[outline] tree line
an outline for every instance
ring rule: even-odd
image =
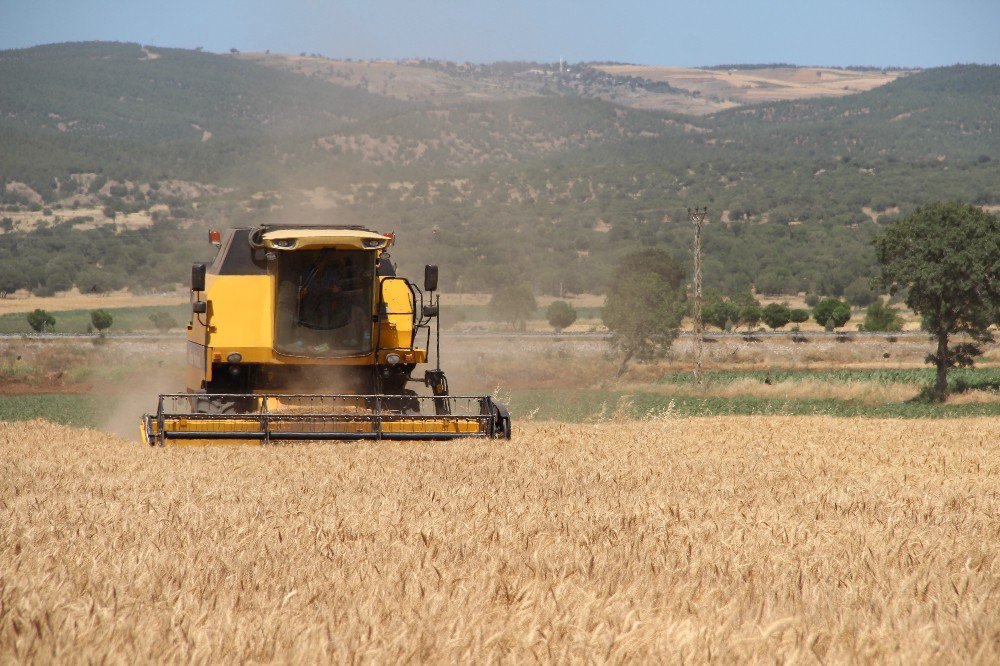
[[[938,202],[919,208],[873,238],[880,268],[878,282],[892,294],[903,290],[907,306],[921,317],[922,328],[933,336],[937,346],[927,360],[937,368],[935,382],[922,394],[930,400],[943,400],[948,394],[947,370],[957,366],[971,366],[982,352],[982,345],[994,340],[994,328],[1000,324],[1000,218],[973,205],[950,202]],[[613,334],[612,342],[622,353],[621,376],[630,360],[644,361],[664,355],[676,336],[686,308],[685,269],[668,254],[657,248],[630,254],[619,266],[607,296],[603,321]],[[725,326],[735,320],[753,325],[767,314],[776,329],[792,320],[793,311],[775,303],[761,310],[751,297],[715,299],[706,310],[717,326],[725,316]],[[829,297],[816,302],[811,311],[817,322],[832,330],[842,325],[852,316],[847,303]],[[880,299],[870,304],[864,326],[870,330],[898,328],[898,315]],[[803,321],[804,311],[793,315]]]

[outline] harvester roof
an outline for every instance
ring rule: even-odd
[[[334,227],[312,227],[307,229],[301,228],[281,228],[265,231],[262,236],[264,246],[271,249],[290,250],[329,248],[344,248],[373,250],[383,248],[390,244],[392,237],[365,229]]]

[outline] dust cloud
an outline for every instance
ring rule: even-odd
[[[176,341],[149,343],[125,343],[142,351],[147,360],[136,367],[134,358],[120,368],[125,385],[114,387],[109,393],[115,404],[100,425],[100,429],[132,441],[138,441],[140,419],[144,414],[156,412],[159,394],[184,392],[183,363],[184,341],[180,337]],[[134,356],[134,351],[128,356]]]

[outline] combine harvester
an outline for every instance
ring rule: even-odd
[[[451,396],[440,363],[440,328],[437,266],[425,266],[423,290],[396,274],[386,252],[395,237],[358,227],[268,226],[209,232],[210,241],[220,249],[212,265],[194,264],[191,285],[192,318],[187,331],[187,392],[160,395],[156,412],[141,418],[142,439],[151,446],[180,443],[316,440],[435,440],[469,437],[510,439],[511,423],[506,407],[489,396]],[[435,343],[435,367],[413,377],[416,366],[427,363],[432,335]],[[432,393],[423,397],[407,387],[412,382],[424,384]]]

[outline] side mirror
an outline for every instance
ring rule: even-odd
[[[438,265],[425,265],[424,284],[424,290],[428,292],[432,292],[436,291],[438,282]]]
[[[200,292],[205,290],[206,274],[206,265],[203,263],[196,263],[192,265],[191,286],[192,291]]]
[[[207,302],[198,300],[200,301],[195,301],[192,305],[192,309],[193,313],[198,314],[203,314],[207,312]]]

